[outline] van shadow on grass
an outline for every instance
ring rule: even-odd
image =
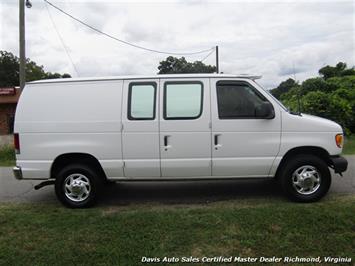
[[[124,205],[146,203],[179,204],[194,204],[216,202],[226,200],[264,198],[269,198],[278,199],[283,197],[281,190],[276,181],[268,179],[260,179],[256,180],[243,180],[199,181],[163,181],[157,182],[153,181],[139,182],[124,182],[108,184],[105,188],[97,204],[103,206],[112,205]]]

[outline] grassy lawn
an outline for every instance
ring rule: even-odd
[[[346,256],[355,259],[355,196],[333,196],[313,204],[297,204],[275,199],[227,201],[202,205],[169,205],[147,204],[111,207],[101,207],[84,210],[73,210],[64,208],[58,205],[37,205],[0,203],[0,265],[110,265],[139,265],[142,256],[153,257],[176,256],[174,257],[191,256],[202,258],[204,256],[283,256],[316,256]]]
[[[1,146],[0,149],[0,166],[11,166],[15,165],[15,154],[14,149],[13,147],[9,145],[10,146]]]
[[[345,137],[343,153],[346,154],[355,154],[355,134],[352,135],[347,137]]]

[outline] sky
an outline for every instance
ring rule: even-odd
[[[179,0],[173,1],[102,1],[48,0],[53,4],[98,29],[125,41],[156,50],[181,53],[205,50],[218,45],[220,56],[220,71],[226,73],[263,75],[260,84],[269,89],[275,87],[282,81],[294,77],[301,82],[306,79],[318,75],[318,69],[326,65],[334,65],[340,61],[345,62],[350,66],[355,66],[355,1],[329,1],[325,0],[271,1],[264,0],[224,1]],[[109,76],[116,75],[148,75],[157,73],[159,62],[165,59],[167,55],[149,52],[128,46],[97,33],[72,20],[41,0],[32,0],[32,9],[26,8],[26,56],[44,67],[46,71],[68,73],[75,77]],[[18,0],[0,0],[0,49],[19,55],[18,38]],[[185,56],[188,61],[202,60],[208,53]],[[215,65],[215,54],[213,52],[203,63]]]

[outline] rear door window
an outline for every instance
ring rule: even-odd
[[[155,105],[156,99],[155,101],[156,95],[156,83],[131,83],[129,87],[128,98],[128,120],[155,120],[155,112],[156,108]]]

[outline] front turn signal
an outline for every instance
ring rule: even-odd
[[[343,143],[344,137],[343,139],[343,134],[338,134],[335,136],[335,140],[337,147],[341,148],[343,147]]]

